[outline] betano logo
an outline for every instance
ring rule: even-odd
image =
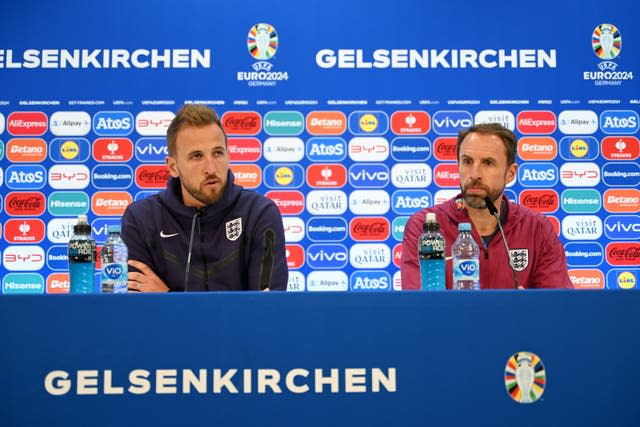
[[[8,215],[13,216],[40,216],[45,212],[46,206],[45,199],[46,199],[44,194],[40,192],[12,192],[7,194],[5,200],[5,210]]]
[[[250,136],[257,135],[260,131],[262,127],[262,120],[260,114],[254,111],[227,111],[222,115],[221,120],[225,131],[227,135],[245,135]]]
[[[135,182],[138,187],[143,188],[150,188],[165,189],[170,175],[167,165],[141,165],[136,168],[135,173]]]
[[[523,134],[540,134],[544,135],[553,133],[556,129],[556,117],[554,113],[550,111],[521,111],[516,118],[518,131]]]
[[[429,114],[424,111],[395,111],[391,117],[391,128],[393,133],[400,135],[426,135],[429,131],[431,122]]]
[[[519,196],[520,204],[532,210],[544,213],[553,213],[557,211],[559,206],[559,202],[558,193],[554,190],[538,189],[534,190],[532,189],[522,190]]]
[[[229,166],[231,170],[234,175],[234,183],[243,187],[251,189],[256,188],[260,186],[262,182],[262,170],[257,165],[251,164],[233,164]]]
[[[575,289],[604,289],[605,285],[604,275],[601,270],[591,269],[571,269],[568,271],[569,277]]]
[[[384,241],[388,239],[390,235],[390,227],[389,220],[384,217],[355,217],[350,222],[350,236],[355,241]]]
[[[10,219],[5,223],[4,236],[5,240],[9,243],[17,243],[22,244],[27,243],[36,244],[42,242],[45,236],[45,226],[44,222],[38,219]]]
[[[522,160],[531,161],[539,161],[552,160],[556,158],[558,149],[556,141],[553,137],[521,137],[517,147],[518,155]]]
[[[92,146],[94,159],[100,162],[126,162],[132,159],[133,155],[133,144],[131,140],[127,138],[99,138],[94,141]]]
[[[254,162],[259,160],[262,155],[262,146],[260,141],[255,138],[229,138],[227,144],[227,151],[229,155],[229,162]]]
[[[629,136],[619,136],[613,137],[609,136],[604,138],[601,142],[603,157],[609,160],[636,160],[640,155],[640,142],[637,137]]]
[[[614,213],[638,213],[640,210],[640,190],[636,189],[607,189],[603,195],[604,203],[604,207],[606,211]]]
[[[341,135],[346,131],[347,125],[347,119],[345,113],[338,111],[311,111],[306,118],[306,124],[307,132],[312,135]]]
[[[457,138],[453,137],[439,137],[434,141],[434,145],[433,154],[436,159],[442,161],[453,161],[457,160]]]
[[[46,290],[48,294],[64,294],[69,293],[70,287],[70,279],[68,273],[53,273],[47,277],[46,286]]]
[[[436,185],[441,188],[446,188],[451,187],[458,188],[460,183],[459,178],[458,165],[454,163],[441,163],[436,165],[433,172],[434,174],[434,180]]]
[[[41,112],[11,112],[7,119],[7,130],[11,136],[41,136],[48,130],[48,119],[45,113]]]
[[[120,191],[109,192],[105,191],[98,191],[93,194],[91,198],[92,209],[93,213],[99,216],[119,216],[123,215],[125,210],[132,202],[132,196],[128,192]]]
[[[274,202],[282,215],[298,215],[304,211],[304,195],[299,191],[269,191],[264,195]]]
[[[304,249],[302,246],[295,244],[285,244],[285,250],[287,266],[290,269],[297,269],[301,268],[304,264],[305,254]]]
[[[313,164],[308,167],[306,173],[306,179],[309,186],[313,188],[341,188],[346,184],[347,178],[347,172],[345,166],[338,164]]]
[[[6,148],[6,158],[11,162],[18,163],[22,162],[37,163],[46,160],[47,154],[47,144],[43,139],[37,138],[13,138],[8,141]]]

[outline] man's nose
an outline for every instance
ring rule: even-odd
[[[206,156],[205,159],[206,160],[205,165],[205,173],[209,175],[215,173],[216,169],[215,159],[214,156]]]

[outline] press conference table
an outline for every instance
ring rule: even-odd
[[[0,426],[104,426],[111,425],[128,426],[445,426],[463,425],[578,426],[640,426],[639,386],[640,382],[640,291],[525,291],[352,293],[208,293],[149,295],[65,295],[0,297]],[[507,391],[507,383],[515,397],[513,367],[516,353],[520,363],[531,362],[540,385],[531,403],[517,403]]]

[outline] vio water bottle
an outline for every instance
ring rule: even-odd
[[[96,263],[96,242],[91,236],[91,228],[87,221],[87,215],[79,215],[77,223],[73,228],[74,233],[69,242],[68,247],[68,259],[70,283],[70,293],[94,293],[94,275]]]
[[[418,255],[420,267],[421,281],[421,290],[445,290],[445,241],[440,231],[439,226],[434,213],[427,213],[426,217],[426,221],[423,225],[423,231],[418,240]]]
[[[128,289],[127,281],[128,279],[128,269],[127,265],[128,257],[128,250],[126,245],[120,237],[120,225],[110,225],[108,228],[108,238],[101,251],[101,267],[102,271],[101,280],[101,288],[103,293],[126,293]]]
[[[453,290],[476,290],[480,289],[479,282],[480,273],[479,264],[479,248],[472,236],[470,223],[459,223],[458,228],[459,234],[452,247],[453,265]]]

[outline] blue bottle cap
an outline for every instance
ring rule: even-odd
[[[471,224],[469,223],[459,223],[458,227],[458,231],[471,231]]]
[[[119,225],[109,225],[107,229],[108,233],[120,233],[121,231],[121,226]]]

